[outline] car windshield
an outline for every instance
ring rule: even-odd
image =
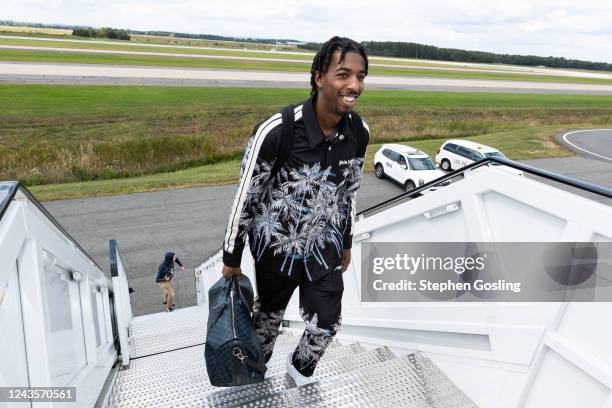
[[[488,153],[484,153],[485,157],[492,157],[501,158],[505,158],[505,156],[500,152],[486,152]]]
[[[410,158],[408,159],[410,164],[411,169],[416,170],[434,170],[437,168],[431,159],[432,158],[426,157],[428,158]]]
[[[498,152],[492,152],[484,153],[485,157],[489,157],[506,159],[506,155],[505,157],[501,152],[497,151]],[[490,164],[496,166],[501,165],[498,163],[492,163]]]

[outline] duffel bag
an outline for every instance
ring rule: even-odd
[[[254,296],[253,289],[249,280],[246,276],[242,275],[239,283],[235,276],[229,279],[222,278],[209,289],[209,314],[205,347],[205,358],[207,371],[211,385],[225,387],[249,384],[263,381],[266,369],[262,347],[255,331],[252,319],[252,313]]]

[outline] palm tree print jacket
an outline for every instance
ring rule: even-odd
[[[292,278],[301,278],[304,273],[312,282],[341,266],[342,250],[351,248],[355,206],[355,194],[360,184],[367,141],[359,138],[350,115],[343,117],[335,133],[327,139],[322,132],[314,114],[313,101],[309,99],[295,108],[295,135],[289,156],[276,175],[270,174],[279,153],[282,119],[279,112],[256,126],[248,142],[241,166],[240,182],[226,231],[223,248],[223,260],[226,266],[239,267],[246,237],[256,265]],[[366,132],[360,132],[369,136],[367,124],[362,122]]]

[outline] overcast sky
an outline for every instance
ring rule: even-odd
[[[188,0],[170,1],[164,0],[0,0],[0,19],[33,22],[115,27],[139,30],[159,30],[244,37],[283,38],[321,42],[334,35],[349,36],[359,41],[378,40],[415,42],[444,47],[517,54],[549,55],[612,63],[612,9],[610,0],[422,0],[418,1],[360,0],[337,2],[326,0],[288,0],[282,1],[260,0],[226,0],[222,1]]]

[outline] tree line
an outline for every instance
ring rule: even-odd
[[[361,43],[369,55],[449,61],[516,65],[531,66],[541,66],[557,68],[567,68],[612,71],[612,64],[603,62],[595,62],[573,59],[567,59],[563,57],[524,55],[500,54],[488,52],[463,50],[450,48],[441,48],[429,45],[407,42],[387,42],[365,41]],[[318,43],[308,43],[297,47],[317,51],[322,45]]]
[[[143,35],[171,37],[193,39],[225,41],[270,44],[285,44],[298,42],[296,40],[286,39],[272,39],[252,38],[248,37],[244,38],[240,37],[231,37],[208,34],[195,34],[175,32],[159,31],[140,31],[130,30],[129,32],[133,34]]]
[[[466,62],[531,66],[542,66],[556,68],[565,68],[612,71],[612,64],[604,62],[596,62],[573,59],[567,59],[563,57],[503,54],[438,47],[410,42],[389,42],[365,41],[361,43],[370,55],[461,62]],[[184,38],[246,42],[252,42],[268,44],[296,44],[300,48],[314,51],[318,51],[322,44],[318,43],[309,43],[303,44],[291,39],[269,39],[230,37],[207,34],[195,34],[160,31],[141,31],[106,28],[95,29],[90,27],[72,26],[57,24],[46,24],[17,22],[9,20],[0,20],[0,25],[72,29],[75,36],[129,40],[131,34],[151,35]]]
[[[104,27],[97,29],[90,27],[77,27],[73,29],[73,35],[82,37],[103,38],[123,40],[130,40],[130,35],[127,30],[121,29],[116,29],[108,27]]]

